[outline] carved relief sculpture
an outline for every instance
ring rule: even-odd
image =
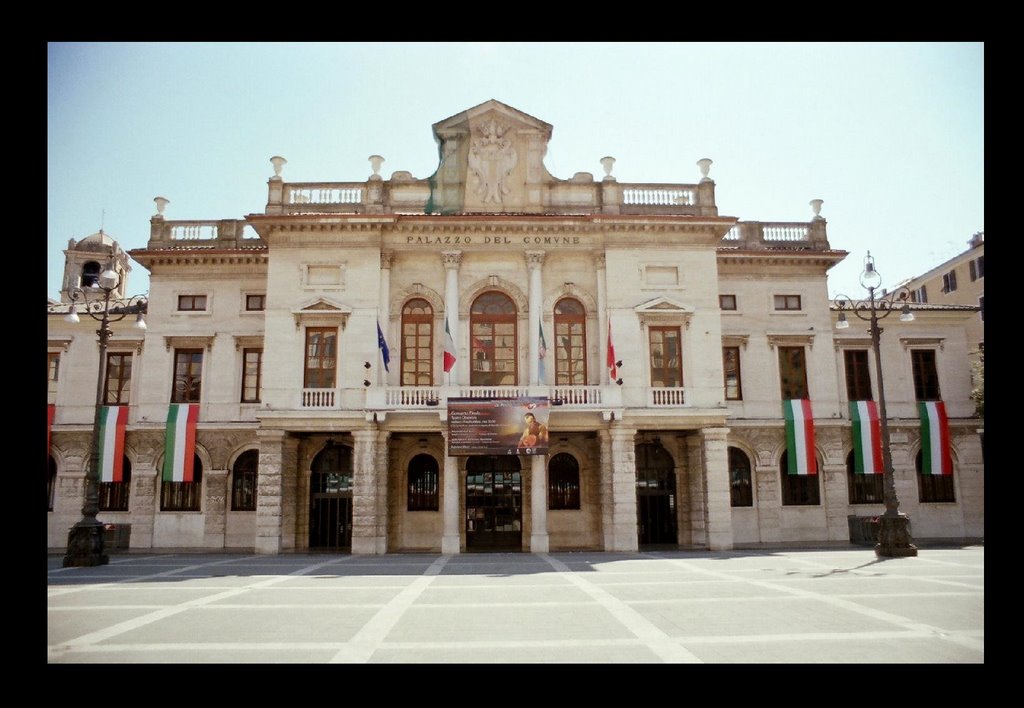
[[[511,191],[508,178],[517,163],[517,155],[510,138],[504,137],[508,130],[508,126],[501,126],[492,120],[480,128],[480,137],[473,140],[470,147],[468,162],[474,180],[473,189],[484,203],[490,202],[499,203],[503,201],[503,196]]]

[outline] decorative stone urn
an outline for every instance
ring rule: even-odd
[[[163,218],[163,213],[165,209],[167,204],[169,204],[169,200],[161,196],[159,196],[154,198],[155,204],[156,202],[157,212],[154,216],[158,217]]]
[[[614,157],[608,156],[601,158],[600,162],[605,172],[604,180],[616,180],[611,174],[613,166],[616,161]]]
[[[279,156],[275,156],[269,159],[272,164],[274,171],[274,179],[281,179],[281,172],[284,165],[287,164],[287,160],[284,158]]]
[[[700,182],[711,181],[708,175],[710,167],[713,161],[707,158],[702,158],[696,162],[701,172],[702,177]]]
[[[382,156],[376,155],[371,155],[368,159],[371,165],[373,173],[368,179],[375,180],[381,180],[383,179],[379,173],[381,166],[385,160]]]
[[[822,199],[812,199],[809,203],[812,208],[814,215],[815,220],[824,218],[820,216],[820,212],[823,201]]]

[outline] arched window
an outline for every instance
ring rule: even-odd
[[[202,474],[203,470],[202,463],[198,455],[194,455],[193,482],[173,482],[163,481],[161,487],[161,494],[160,511],[199,511],[201,507]]]
[[[129,500],[131,476],[131,462],[125,454],[123,461],[122,481],[118,482],[99,482],[99,511],[129,511]]]
[[[433,317],[432,307],[424,298],[414,298],[405,304],[402,311],[401,370],[401,386],[428,386],[433,384],[432,364],[433,360],[433,343],[432,339]]]
[[[782,505],[820,505],[819,474],[800,475],[796,474],[788,474],[787,466],[788,462],[788,451],[782,453],[780,464],[780,469],[782,480]],[[820,461],[817,468],[821,468]]]
[[[470,312],[471,336],[471,367],[470,385],[477,386],[516,385],[518,381],[516,320],[517,314],[514,302],[505,294],[495,291],[487,291],[475,299]]]
[[[553,510],[580,510],[580,486],[579,463],[573,455],[566,453],[558,453],[551,458],[548,469],[548,509]]]
[[[953,475],[927,474],[923,473],[923,451],[918,451],[915,463],[917,475],[919,492],[919,502],[926,503],[956,502],[953,481]]]
[[[585,307],[575,298],[564,298],[555,303],[554,314],[555,381],[555,385],[583,385],[587,383],[585,319]]]
[[[54,493],[56,485],[57,469],[57,465],[53,456],[49,454],[48,459],[48,511],[53,511]]]
[[[741,450],[735,447],[728,447],[728,459],[730,483],[731,507],[749,507],[753,506],[751,467],[748,456]]]
[[[81,277],[81,287],[90,287],[98,282],[98,277],[101,271],[101,267],[99,263],[94,261],[89,261],[83,265]]]
[[[255,511],[256,507],[259,454],[257,450],[253,449],[240,454],[233,465],[232,474],[231,511]]]
[[[433,456],[426,454],[418,454],[409,462],[407,475],[408,479],[407,511],[437,511],[439,507],[439,466],[437,461]]]
[[[855,472],[854,463],[855,455],[852,449],[846,459],[849,496],[849,504],[883,503],[883,474],[864,474]]]

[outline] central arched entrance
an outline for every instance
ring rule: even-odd
[[[637,444],[636,451],[638,541],[640,547],[665,546],[678,546],[676,491],[674,464],[673,458],[658,442]]]
[[[522,482],[520,462],[518,456],[474,456],[467,459],[466,496],[466,547],[468,551],[522,550]]]
[[[310,491],[309,548],[350,551],[352,534],[352,451],[349,447],[328,442],[327,446],[316,455],[311,466]]]

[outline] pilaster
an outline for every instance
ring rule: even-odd
[[[458,554],[461,550],[460,508],[460,475],[458,467],[458,459],[447,454],[448,448],[448,431],[443,428],[442,433],[444,440],[445,454],[444,459],[442,504],[443,516],[442,554]]]
[[[531,520],[530,551],[534,553],[547,553],[549,549],[549,539],[547,523],[547,456],[535,455],[530,456],[531,464]]]
[[[203,547],[209,549],[222,549],[225,545],[227,491],[228,470],[223,468],[218,470],[204,470],[203,477],[203,488],[204,496],[202,503],[204,525],[203,538]]]
[[[256,431],[259,447],[259,463],[257,489],[257,502],[256,535],[254,546],[256,554],[279,554],[282,548],[281,540],[283,507],[283,466],[285,458],[285,442],[288,434],[282,430],[262,429]]]
[[[610,441],[612,465],[611,498],[612,544],[607,550],[620,551],[638,551],[636,486],[635,441],[636,430],[632,428],[620,428],[618,424],[612,424],[610,431]]]
[[[710,550],[729,550],[733,548],[727,444],[728,428],[723,427],[701,428],[701,435],[704,481],[706,490],[707,536],[707,545]]]
[[[354,448],[353,453],[353,515],[352,554],[382,554],[386,552],[386,453],[386,434],[374,429],[353,431]]]

